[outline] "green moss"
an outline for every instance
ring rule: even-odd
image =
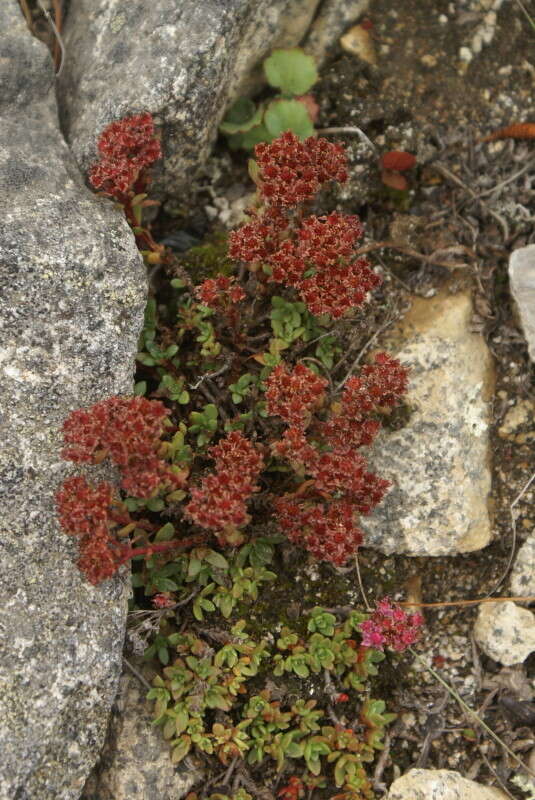
[[[227,256],[228,240],[228,234],[224,232],[216,232],[206,240],[203,244],[193,247],[180,257],[180,262],[195,283],[200,283],[206,279],[219,274],[230,275],[235,263]]]

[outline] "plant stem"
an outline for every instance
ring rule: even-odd
[[[135,548],[131,548],[124,553],[119,563],[120,566],[133,558],[143,555],[149,556],[155,553],[164,552],[169,550],[182,548],[200,544],[206,541],[206,536],[198,535],[187,539],[151,544],[144,547]]]

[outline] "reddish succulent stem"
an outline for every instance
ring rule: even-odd
[[[150,556],[155,553],[165,552],[169,550],[188,547],[201,544],[206,541],[207,536],[198,535],[187,539],[177,540],[161,543],[155,543],[145,547],[131,548],[124,553],[119,563],[119,566],[125,563],[135,557],[143,555]]]

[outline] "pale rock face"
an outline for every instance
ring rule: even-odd
[[[416,299],[392,341],[384,346],[411,369],[407,402],[412,410],[408,423],[401,430],[382,433],[370,454],[370,464],[379,475],[391,481],[392,489],[369,517],[361,519],[361,525],[366,534],[365,543],[387,553],[400,553],[417,556],[441,556],[478,550],[489,543],[491,535],[488,501],[491,485],[489,450],[490,400],[493,388],[493,375],[490,355],[482,336],[470,332],[469,327],[472,312],[469,292],[456,294],[443,293],[430,300]]]
[[[0,757],[0,797],[24,800],[73,800],[79,796],[86,777],[99,752],[120,673],[128,590],[119,578],[96,588],[87,583],[76,568],[76,544],[58,528],[54,510],[53,495],[70,468],[60,459],[60,425],[69,411],[112,394],[131,392],[136,345],[143,318],[146,290],[145,271],[126,221],[111,205],[88,192],[59,130],[54,92],[54,75],[49,52],[28,31],[17,0],[0,2],[2,40],[0,112],[0,255],[0,421],[2,443],[0,449]]]
[[[493,787],[485,787],[473,781],[465,779],[457,772],[445,770],[412,769],[405,775],[397,779],[391,786],[384,800],[506,800],[507,796],[500,790]]]
[[[302,43],[321,62],[327,48],[335,43],[345,28],[367,9],[368,0],[189,0],[78,0],[70,5],[63,34],[66,47],[66,60],[58,88],[62,124],[76,159],[84,172],[95,158],[97,136],[110,121],[143,111],[151,111],[161,129],[165,159],[156,168],[154,190],[167,196],[186,191],[191,178],[206,158],[217,135],[217,128],[229,104],[241,93],[250,93],[261,84],[260,63],[276,47],[291,47]]]
[[[517,307],[521,325],[528,345],[528,349],[531,360],[535,362],[535,245],[532,244],[512,252],[509,262],[509,268],[510,288]]]
[[[481,649],[492,659],[504,665],[509,666],[523,662],[535,649],[535,615],[530,611],[517,605],[513,602],[484,603],[480,605],[477,619],[474,628],[474,636]]]
[[[107,737],[100,761],[84,787],[82,800],[180,800],[201,776],[187,761],[177,766],[171,763],[169,743],[163,738],[161,728],[152,726],[152,704],[145,700],[147,689],[129,671],[120,678],[119,691],[112,710]]]
[[[519,548],[511,574],[511,595],[516,597],[519,596],[535,596],[535,529],[529,536],[522,546]]]

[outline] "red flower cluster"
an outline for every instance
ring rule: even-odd
[[[116,571],[123,555],[123,549],[117,540],[112,537],[110,529],[119,524],[126,524],[130,521],[127,513],[118,510],[112,486],[105,481],[92,488],[83,477],[73,477],[66,480],[56,494],[56,501],[61,527],[70,535],[79,537],[80,553],[78,564],[79,568],[86,576],[91,583],[96,584],[112,576]]]
[[[319,453],[313,446],[309,444],[302,429],[298,427],[289,427],[284,433],[281,440],[272,444],[272,449],[275,455],[288,461],[296,472],[305,470],[311,472],[316,469],[319,459]]]
[[[154,608],[158,609],[173,608],[176,604],[175,600],[168,595],[164,593],[159,593],[151,596],[151,601]]]
[[[216,471],[203,479],[200,487],[191,489],[191,499],[185,509],[187,516],[199,526],[214,531],[224,541],[225,535],[246,524],[250,518],[247,512],[246,502],[257,489],[256,481],[263,467],[263,459],[256,447],[238,431],[233,431],[217,445],[209,449],[209,454],[215,461]]]
[[[304,797],[304,786],[302,781],[296,776],[292,776],[284,787],[278,791],[277,796],[281,798],[281,800],[299,800]]]
[[[310,420],[312,411],[320,407],[324,403],[327,380],[318,376],[304,365],[298,363],[291,373],[284,364],[280,364],[272,370],[267,381],[267,389],[265,394],[268,414],[279,416],[287,423],[298,428],[306,428]]]
[[[241,287],[235,284],[235,278],[220,275],[215,278],[206,279],[203,283],[196,287],[195,292],[197,296],[203,304],[213,309],[220,309],[226,305],[238,303],[247,296]]]
[[[178,487],[184,486],[184,474],[175,471],[156,455],[169,411],[159,400],[149,400],[143,397],[127,397],[115,396],[95,404],[91,408],[74,410],[63,424],[63,435],[66,446],[62,452],[62,458],[76,462],[97,463],[107,456],[122,470],[122,488],[138,497],[148,497],[163,482]]]
[[[342,492],[346,498],[350,499],[355,509],[362,514],[368,514],[383,498],[390,485],[387,481],[366,470],[366,460],[357,453],[346,454],[335,450],[321,455],[317,467],[311,471],[315,478],[315,488],[320,491],[325,491],[329,493]]]
[[[355,524],[354,520],[356,509],[352,503],[344,500],[336,500],[326,505],[321,503],[298,502],[287,498],[279,498],[275,503],[278,522],[290,541],[307,549],[316,559],[328,561],[339,566],[344,565],[351,556],[355,554],[363,539],[362,532]]]
[[[270,280],[296,289],[311,312],[317,315],[328,314],[337,319],[349,310],[362,305],[368,293],[379,285],[382,279],[372,271],[366,258],[355,257],[355,248],[364,231],[358,217],[336,213],[321,217],[312,215],[304,219],[299,228],[295,222],[302,219],[301,214],[292,214],[292,208],[311,198],[327,180],[345,181],[347,177],[345,153],[341,145],[333,144],[324,139],[312,137],[302,142],[292,133],[288,131],[269,144],[257,144],[255,152],[259,173],[259,189],[265,203],[262,211],[251,210],[252,221],[230,234],[229,253],[231,258],[258,265],[264,263],[270,270]]]
[[[247,223],[237,230],[230,233],[229,238],[229,256],[233,259],[251,263],[263,261],[267,261],[272,254],[278,251],[281,244],[281,234],[288,226],[288,219],[284,210],[276,206],[270,206],[265,208],[261,216],[253,208],[247,212],[252,218],[252,222]]]
[[[100,136],[98,143],[100,159],[90,170],[89,179],[94,188],[101,190],[110,196],[120,199],[131,190],[142,170],[161,157],[161,148],[159,139],[155,137],[154,122],[151,113],[145,113],[113,122],[107,126]]]
[[[271,204],[285,206],[294,206],[310,198],[317,193],[323,183],[332,180],[343,182],[347,179],[347,163],[344,148],[325,139],[312,137],[301,142],[293,132],[287,131],[270,143],[262,143],[255,146],[255,157],[259,168],[260,190],[265,201]]]
[[[272,453],[288,461],[300,477],[311,476],[312,480],[303,482],[298,502],[289,495],[275,503],[278,522],[290,540],[302,545],[317,558],[341,565],[351,556],[362,541],[361,531],[355,527],[356,514],[368,514],[383,498],[390,484],[368,470],[366,460],[357,451],[361,446],[371,444],[381,425],[368,416],[379,407],[395,405],[407,388],[407,370],[396,360],[384,354],[378,354],[374,364],[363,367],[360,376],[347,380],[340,404],[326,421],[313,420],[311,413],[323,404],[325,383],[304,366],[298,367],[290,374],[285,365],[279,365],[267,379],[267,413],[277,414],[290,424],[280,440],[271,445]],[[305,430],[311,424],[318,447],[308,441]]]
[[[353,376],[346,381],[341,400],[341,412],[333,416],[322,425],[322,433],[328,443],[338,451],[349,453],[355,449],[372,443],[380,428],[380,423],[366,417],[378,407],[394,407],[406,392],[408,387],[408,370],[397,360],[385,353],[380,353],[375,356],[375,363],[363,367],[359,376]]]
[[[388,597],[376,602],[376,608],[368,620],[359,624],[363,636],[362,641],[363,646],[383,651],[385,647],[400,652],[416,642],[419,638],[424,618],[419,614],[407,614],[398,604],[392,604]]]
[[[363,230],[358,217],[343,215],[336,212],[324,217],[311,216],[303,221],[301,228],[296,233],[298,241],[284,240],[279,249],[263,257],[272,269],[271,280],[296,288],[311,312],[318,315],[326,313],[338,319],[350,309],[362,305],[368,292],[380,284],[381,278],[370,269],[369,262],[364,258],[351,259],[355,245],[362,235]]]

